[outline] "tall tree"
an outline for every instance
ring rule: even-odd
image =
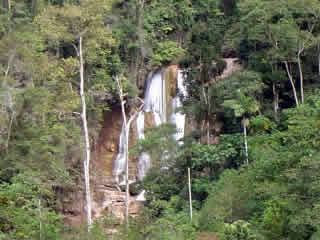
[[[116,79],[121,106],[122,116],[125,135],[125,144],[124,142],[125,148],[125,153],[124,151],[125,159],[125,178],[126,190],[125,211],[125,216],[126,226],[128,229],[129,223],[129,209],[130,201],[129,203],[130,198],[129,194],[129,135],[131,123],[138,115],[139,113],[142,109],[144,105],[144,104],[141,105],[138,110],[134,112],[134,114],[130,116],[128,120],[127,119],[126,111],[125,106],[126,101],[125,99],[126,93],[124,93],[121,81],[117,76]]]
[[[257,112],[258,112],[259,108],[259,103],[249,96],[245,96],[240,90],[236,93],[236,98],[231,100],[226,100],[223,105],[234,110],[235,117],[241,117],[242,119],[241,123],[242,125],[244,141],[245,154],[246,158],[246,163],[248,167],[249,165],[248,144],[247,135],[247,128],[249,124],[249,121],[248,116]]]
[[[89,75],[89,71],[85,69],[86,65],[95,63],[96,59],[99,54],[105,54],[106,48],[110,46],[111,42],[110,32],[109,32],[104,23],[105,15],[110,8],[110,1],[106,0],[100,0],[95,2],[95,5],[92,5],[91,1],[82,1],[80,5],[74,5],[66,4],[62,7],[49,7],[38,19],[42,31],[48,39],[54,44],[56,44],[63,41],[74,47],[78,60],[78,70],[80,81],[80,87],[79,91],[81,102],[81,113],[84,147],[85,145],[83,163],[85,179],[86,206],[88,230],[90,229],[92,223],[91,208],[90,175],[90,163],[91,151],[88,128],[87,117],[87,107],[85,90],[85,78]]]
[[[319,20],[319,2],[315,0],[299,1],[290,1],[286,0],[274,1],[276,0],[268,1],[244,0],[238,3],[241,19],[241,23],[234,24],[239,31],[235,33],[234,37],[241,35],[238,43],[240,47],[247,44],[249,48],[247,54],[251,55],[255,60],[250,60],[251,62],[255,61],[256,57],[260,55],[263,63],[276,64],[280,66],[286,72],[290,85],[296,107],[304,100],[304,90],[303,88],[304,82],[302,57],[305,51],[312,45],[314,36],[313,35],[314,30]],[[300,87],[300,102],[297,89]],[[301,80],[299,82],[295,80],[297,78]]]
[[[238,118],[242,118],[241,124],[243,131],[244,143],[247,165],[249,165],[248,147],[247,138],[247,128],[249,124],[249,116],[258,112],[260,107],[258,100],[265,86],[262,81],[261,77],[258,73],[254,72],[246,71],[235,73],[229,77],[221,80],[216,83],[215,87],[218,91],[222,91],[221,95],[224,100],[223,101],[222,105],[227,108],[232,109],[235,117]]]

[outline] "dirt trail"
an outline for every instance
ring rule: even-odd
[[[222,59],[226,62],[226,66],[222,74],[216,77],[217,78],[210,79],[212,80],[204,84],[204,86],[208,86],[208,84],[214,83],[220,79],[221,79],[225,78],[229,76],[235,72],[242,70],[243,66],[241,65],[237,62],[238,58],[224,58]]]
[[[237,62],[238,58],[224,58],[223,60],[227,63],[226,67],[221,75],[216,78],[215,81],[219,79],[221,79],[225,78],[229,76],[233,73],[242,69],[242,66],[238,63]]]

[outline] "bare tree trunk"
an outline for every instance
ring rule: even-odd
[[[190,216],[191,222],[192,220],[192,215],[193,217],[192,212],[192,202],[191,187],[191,179],[190,168],[188,168],[188,181],[189,197],[189,202]]]
[[[207,111],[208,111],[207,114],[207,123],[206,120],[204,120],[204,125],[205,123],[205,121],[207,126],[206,131],[207,144],[211,144],[209,143],[210,141],[210,135],[209,130],[210,132],[209,114],[210,109],[209,100],[209,96],[206,94],[205,89],[205,88],[202,84],[202,90],[203,96],[205,103],[208,108]]]
[[[42,240],[42,220],[41,205],[41,201],[40,197],[38,201],[39,215],[39,239]]]
[[[13,120],[14,118],[13,99],[12,95],[10,91],[11,91],[10,87],[8,85],[7,81],[8,77],[12,62],[14,58],[15,54],[14,53],[10,55],[8,59],[7,68],[5,72],[5,75],[2,84],[2,86],[5,90],[6,88],[7,97],[8,107],[10,110],[10,117],[8,129],[7,138],[5,144],[6,153],[8,154],[9,143],[11,134]]]
[[[146,56],[146,52],[144,44],[144,37],[143,24],[144,10],[144,6],[145,0],[139,0],[138,17],[138,24],[137,28],[138,32],[138,37],[141,53],[142,61]]]
[[[304,81],[302,69],[301,58],[301,54],[303,50],[304,49],[300,50],[299,49],[298,58],[298,65],[299,69],[300,81],[300,88],[301,100],[301,104],[305,103],[304,102],[304,88],[303,83]]]
[[[12,12],[11,11],[11,0],[3,0],[2,4],[3,8],[7,9],[8,13]],[[11,17],[10,15],[12,14],[8,14],[8,15],[7,19],[9,23],[11,19]],[[8,27],[8,31],[11,32],[11,24],[9,24]]]
[[[88,231],[90,231],[91,225],[92,225],[91,206],[91,202],[90,181],[90,155],[91,151],[90,146],[88,128],[87,123],[86,108],[86,104],[84,90],[84,64],[83,60],[82,43],[82,36],[80,36],[79,39],[79,51],[80,73],[80,94],[82,111],[81,115],[83,132],[84,133],[85,147],[84,169],[85,179],[85,185],[87,216]]]
[[[7,9],[9,12],[11,9],[11,0],[3,0],[3,7]]]
[[[210,119],[211,107],[210,100],[211,98],[209,89],[208,87],[207,98],[207,102],[208,110],[207,108],[208,113],[207,114],[208,119],[207,128],[208,126],[207,133],[207,144],[210,144]]]
[[[275,119],[277,119],[279,107],[279,93],[277,89],[276,88],[276,84],[273,82],[272,86],[273,90],[273,101],[274,109]]]
[[[125,209],[125,219],[126,225],[128,228],[129,220],[129,183],[128,174],[129,170],[128,157],[128,139],[129,132],[127,126],[127,120],[125,110],[125,103],[123,91],[122,86],[120,82],[120,79],[117,77],[116,79],[118,87],[119,94],[121,105],[122,114],[123,122],[125,130],[125,134],[126,144],[125,142],[126,147],[125,151],[126,171],[125,177],[126,185],[126,190]]]
[[[295,100],[296,106],[299,106],[299,101],[298,101],[296,89],[294,83],[293,78],[290,72],[289,68],[288,61],[284,61],[285,66],[286,68],[287,74],[289,78],[290,83],[292,87],[293,92]]]
[[[129,186],[129,158],[128,156],[129,152],[128,148],[129,140],[129,133],[130,129],[127,126],[127,124],[125,124],[126,140],[126,151],[125,155],[126,161],[126,171],[125,175],[126,187],[126,193],[125,210],[125,215],[126,225],[126,229],[128,229],[129,225],[129,209],[130,205]],[[123,115],[124,119],[124,121],[126,121],[125,118],[127,116]],[[121,108],[124,109],[124,107]],[[123,112],[124,114],[124,111]]]
[[[130,117],[128,121],[127,120],[125,109],[125,102],[124,98],[125,94],[123,93],[123,89],[119,78],[117,77],[116,76],[117,86],[118,84],[118,89],[121,105],[122,114],[123,122],[125,130],[125,137],[126,141],[125,145],[126,147],[125,151],[126,171],[125,175],[126,189],[125,210],[125,215],[126,227],[128,230],[129,222],[129,207],[130,203],[129,188],[129,149],[128,151],[129,143],[129,135],[131,122],[138,116],[139,112],[143,109],[144,103],[140,106],[138,110]]]
[[[7,137],[5,145],[6,153],[7,155],[9,152],[9,143],[11,135],[12,127],[12,125],[14,117],[14,112],[12,111],[11,113],[10,120],[9,124]]]
[[[38,0],[32,0],[31,4],[32,14],[34,17],[36,15],[38,8],[39,3]]]
[[[207,125],[207,144],[210,144],[210,121],[208,118]]]
[[[320,75],[320,52],[319,50],[318,57],[318,75]]]
[[[320,77],[320,42],[319,40],[317,45],[318,51],[318,74]]]
[[[318,75],[320,75],[320,52],[318,55]]]
[[[244,119],[243,117],[243,124],[242,122],[243,126],[244,142],[245,152],[246,158],[246,162],[248,168],[249,165],[248,151],[247,136],[246,121],[245,117]]]
[[[201,122],[200,131],[200,135],[198,143],[201,144],[202,142],[202,138],[205,126],[205,120],[202,120]]]
[[[144,60],[146,56],[146,48],[144,42],[143,17],[144,19],[144,6],[145,0],[138,0],[136,6],[136,13],[137,29],[138,45],[139,47],[136,52],[136,56],[135,60],[132,61],[132,66],[134,66],[133,73],[133,80],[136,81],[138,80],[138,86],[140,86],[140,81],[139,83],[140,78],[140,74],[139,73],[141,68],[143,68],[144,64]]]

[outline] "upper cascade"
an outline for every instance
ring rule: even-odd
[[[145,113],[151,113],[154,124],[156,126],[169,122],[175,126],[178,132],[172,136],[179,144],[183,142],[180,140],[184,137],[185,119],[185,115],[177,111],[177,108],[182,107],[181,98],[186,97],[186,89],[184,85],[184,77],[182,69],[175,71],[175,96],[171,97],[169,93],[171,84],[169,83],[170,79],[166,79],[166,72],[169,69],[165,69],[155,72],[150,72],[147,77],[144,101],[144,106],[142,110],[138,115],[136,121],[136,139],[145,139],[144,132],[146,122]],[[119,176],[124,174],[125,170],[125,158],[122,150],[125,148],[123,139],[125,132],[122,130],[119,138],[119,151],[115,160],[113,173],[118,181]],[[151,157],[147,152],[142,152],[138,158],[138,179],[142,181],[151,165]]]
[[[149,73],[147,80],[147,86],[145,94],[144,103],[145,103],[143,111],[146,112],[152,112],[154,116],[154,120],[157,126],[161,124],[166,122],[166,114],[167,116],[166,109],[167,109],[166,102],[167,98],[166,93],[166,82],[164,76],[163,78],[163,73],[160,69],[160,71],[153,73],[154,72]]]

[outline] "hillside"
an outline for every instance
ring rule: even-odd
[[[0,6],[0,239],[35,240],[83,239],[178,240],[315,240],[320,239],[320,95],[320,0],[314,0],[42,0],[1,0]]]

